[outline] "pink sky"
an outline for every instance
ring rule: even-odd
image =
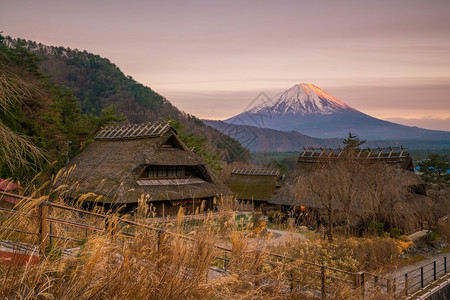
[[[262,91],[274,95],[300,82],[313,83],[354,108],[376,117],[405,124],[434,129],[450,130],[450,0],[360,1],[265,1],[261,0],[247,1],[115,1],[57,1],[3,0],[0,4],[0,30],[3,34],[32,40],[50,45],[63,46],[85,50],[108,58],[125,73],[165,96],[180,109],[202,118],[223,119],[239,113]]]

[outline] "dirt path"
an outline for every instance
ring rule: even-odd
[[[428,233],[428,230],[420,230],[422,231],[418,231],[410,235],[408,235],[408,236],[413,242],[419,239],[424,236]]]
[[[300,239],[305,239],[305,236],[300,233],[289,231],[280,230],[272,229],[267,229],[268,232],[274,234],[268,242],[269,245],[273,246],[277,246],[287,241],[287,240],[292,238],[297,239],[302,238]]]

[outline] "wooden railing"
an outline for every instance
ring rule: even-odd
[[[355,289],[359,289],[362,296],[371,291],[382,290],[390,294],[395,294],[400,292],[396,283],[396,279],[380,276],[366,272],[351,272],[282,255],[260,250],[252,250],[247,253],[254,255],[255,261],[262,261],[258,269],[261,275],[269,269],[282,268],[289,275],[285,279],[293,291],[303,282],[298,277],[308,277],[312,279],[310,289],[314,290],[320,298],[326,299],[332,290],[335,283],[344,283]],[[37,220],[38,228],[37,232],[15,228],[0,227],[0,229],[19,232],[39,237],[37,243],[42,255],[54,239],[58,239],[78,243],[84,243],[89,237],[89,232],[106,232],[108,220],[111,216],[84,210],[77,208],[45,201],[39,201],[38,205],[37,214],[32,214],[4,208],[0,208],[0,213],[20,216]],[[155,231],[157,235],[158,247],[164,236],[178,237],[190,242],[196,241],[191,237],[139,222],[115,216],[116,224],[120,225],[114,234],[127,238],[135,238],[129,227],[135,226]],[[95,226],[73,221],[65,220],[49,216],[49,208],[61,209],[77,213],[81,215],[88,215],[102,219],[103,227]],[[215,245],[215,253],[213,263],[215,269],[224,272],[230,272],[230,265],[233,260],[233,250],[223,246]],[[85,235],[83,239],[56,235],[53,231],[53,223],[85,230]],[[8,193],[2,193],[6,196],[15,197],[19,199],[38,201],[33,199]],[[404,290],[408,291],[408,281],[406,281]]]

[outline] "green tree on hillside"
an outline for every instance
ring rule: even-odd
[[[74,96],[80,100],[79,105],[83,114],[91,116],[100,116],[103,109],[107,109],[109,104],[114,104],[118,112],[123,113],[130,123],[137,123],[157,121],[164,117],[169,115],[179,122],[183,123],[185,132],[197,135],[208,136],[208,145],[212,146],[212,151],[217,153],[223,159],[229,162],[234,161],[249,161],[250,157],[249,151],[243,147],[239,142],[206,125],[199,119],[181,111],[171,104],[168,100],[151,89],[137,82],[130,76],[126,76],[119,68],[106,58],[83,51],[61,47],[46,46],[39,43],[6,37],[10,49],[17,48],[17,44],[23,45],[25,51],[17,56],[19,61],[25,60],[35,65],[34,70],[47,75],[46,80],[71,89]]]
[[[274,159],[270,162],[268,162],[265,166],[266,168],[270,168],[277,169],[279,170],[281,174],[285,175],[285,174],[289,173],[290,170],[288,166],[283,162],[278,161]]]
[[[22,97],[30,95],[32,90],[36,88],[32,84],[22,78],[15,69],[8,66],[9,58],[8,56],[9,52],[3,43],[3,37],[0,33],[0,166],[4,165],[13,170],[24,167],[35,168],[40,161],[45,160],[45,151],[36,145],[31,138],[12,129],[10,124],[13,123],[16,116],[13,108],[22,104]]]
[[[123,116],[117,116],[114,106],[105,108],[99,116],[90,116],[82,114],[79,104],[79,99],[74,96],[71,90],[50,82],[47,77],[40,73],[36,56],[24,48],[22,41],[18,41],[16,46],[12,47],[6,46],[0,34],[0,177],[13,178],[21,181],[33,178],[38,172],[46,170],[55,171],[62,167],[67,158],[70,158],[78,152],[83,141],[90,139],[99,128],[112,122],[124,120]],[[69,141],[73,142],[68,149]]]
[[[422,160],[419,164],[419,168],[421,173],[421,177],[424,181],[429,182],[439,183],[450,182],[450,176],[447,172],[450,168],[449,162],[444,160],[439,154],[429,154],[428,159]]]
[[[177,131],[180,138],[185,144],[189,148],[194,152],[202,157],[202,159],[216,171],[222,170],[222,167],[220,159],[218,155],[212,151],[212,147],[208,142],[208,138],[192,133],[187,133],[184,129],[184,125],[180,122],[173,119],[169,116],[168,119],[170,122],[172,127]]]
[[[366,142],[366,140],[361,140],[358,136],[354,135],[353,136],[351,132],[349,132],[348,136],[349,137],[343,140],[343,144],[345,145],[345,149],[350,150],[358,148],[360,146]]]
[[[103,127],[118,122],[126,121],[122,114],[118,115],[114,105],[112,105],[102,110],[99,116],[91,115],[89,116],[82,113],[79,99],[75,97],[70,89],[66,88],[60,92],[54,106],[56,111],[59,112],[59,124],[60,128],[65,134],[65,138],[70,146],[67,158],[71,158],[79,152],[84,144],[85,141],[89,141],[91,137]]]

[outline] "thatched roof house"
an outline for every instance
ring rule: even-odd
[[[188,148],[179,138],[176,131],[166,122],[152,123],[111,127],[104,128],[86,148],[69,162],[68,167],[74,167],[69,176],[69,180],[76,183],[76,188],[71,196],[75,198],[83,193],[93,193],[104,196],[100,201],[104,204],[127,204],[132,210],[137,205],[138,199],[144,196],[159,210],[158,214],[162,214],[175,213],[180,206],[186,206],[190,212],[204,200],[207,200],[207,208],[213,208],[213,198],[223,194],[231,194],[230,190],[218,180],[210,169],[202,159]],[[159,207],[162,203],[166,206]]]
[[[242,201],[251,201],[258,206],[269,201],[280,186],[280,170],[263,168],[254,169],[250,168],[236,168],[233,169],[229,178],[225,183],[234,194],[236,198]]]
[[[302,176],[309,176],[316,170],[324,166],[325,164],[332,168],[334,164],[348,158],[349,153],[344,149],[306,148],[304,148],[303,152],[299,155],[295,169],[288,174],[283,181],[279,191],[270,199],[269,203],[288,207],[295,206],[319,207],[320,205],[313,199],[305,202],[304,200],[300,203],[296,198],[297,184],[298,178]],[[425,184],[413,171],[412,159],[403,147],[397,148],[391,148],[361,149],[356,149],[350,153],[351,157],[357,161],[367,164],[375,164],[392,165],[398,167],[400,176],[402,176],[404,184],[408,186],[414,194],[425,195]],[[378,175],[383,176],[383,174]]]

